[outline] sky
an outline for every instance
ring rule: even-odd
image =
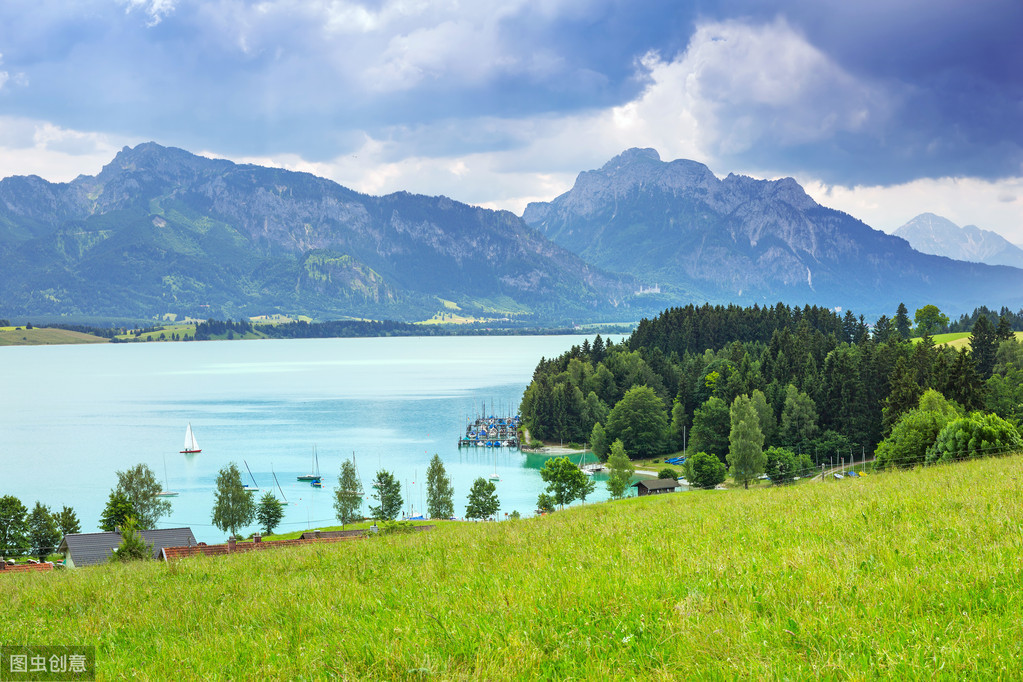
[[[599,167],[628,147],[653,147],[664,160],[687,158],[705,163],[721,178],[731,172],[761,178],[795,177],[817,201],[890,232],[924,211],[998,232],[1015,243],[1023,243],[1023,39],[1023,2],[1014,0],[522,0],[4,0],[0,5],[0,177],[35,174],[54,182],[97,173],[123,147],[150,141],[213,157],[311,172],[360,191],[378,195],[402,189],[520,213],[529,201],[549,200],[571,188],[578,172]]]

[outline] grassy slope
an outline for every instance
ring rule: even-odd
[[[97,644],[100,676],[304,678],[337,675],[358,679],[404,678],[430,674],[449,678],[768,678],[849,677],[932,678],[939,670],[950,679],[1016,676],[1023,653],[1021,539],[1023,458],[1015,457],[786,488],[686,493],[575,508],[545,518],[492,524],[451,524],[428,533],[224,558],[110,567],[0,578],[0,640],[7,644]]]
[[[13,327],[0,327],[0,346],[19,345],[48,345],[94,343],[109,343],[108,339],[78,332],[60,329],[42,328],[25,329],[24,327],[17,329]]]

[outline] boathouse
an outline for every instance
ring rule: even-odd
[[[637,495],[642,496],[675,492],[681,485],[677,480],[671,478],[663,479],[642,480],[630,486],[637,488]]]

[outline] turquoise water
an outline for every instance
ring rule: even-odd
[[[453,337],[284,340],[113,345],[14,347],[0,349],[4,388],[0,395],[0,495],[14,494],[29,508],[38,500],[56,510],[67,504],[76,510],[84,532],[94,531],[118,472],[144,461],[180,496],[171,499],[173,512],[159,522],[160,527],[190,526],[200,541],[216,542],[225,536],[210,523],[218,468],[234,460],[248,480],[245,462],[263,490],[273,485],[273,471],[289,504],[278,533],[335,524],[332,500],[341,461],[353,455],[368,495],[373,474],[381,468],[393,472],[401,483],[407,514],[425,509],[425,470],[434,452],[440,455],[454,484],[456,515],[462,516],[471,481],[497,471],[501,516],[514,510],[529,516],[544,485],[537,472],[544,459],[505,448],[458,449],[457,442],[468,418],[480,412],[485,400],[488,414],[514,413],[539,358],[557,356],[585,337],[543,336],[535,337]],[[295,479],[312,468],[315,447],[324,486],[318,490]],[[196,455],[180,454],[189,421],[203,451]],[[593,499],[607,499],[600,483]]]

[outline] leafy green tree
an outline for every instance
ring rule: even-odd
[[[679,477],[676,471],[670,467],[666,467],[661,469],[658,473],[657,478],[660,479],[671,479],[677,481]]]
[[[995,364],[998,341],[995,327],[986,315],[981,314],[973,327],[970,342],[973,359],[976,364],[976,370],[982,380],[991,376]]]
[[[754,389],[750,395],[751,402],[758,416],[760,426],[765,442],[770,442],[773,438],[777,426],[774,411],[768,402],[764,393],[758,389]]]
[[[35,554],[41,562],[45,560],[46,556],[55,552],[61,540],[60,532],[49,508],[37,501],[32,511],[28,517],[29,538]]]
[[[441,459],[437,453],[432,458],[427,471],[427,508],[429,517],[436,519],[448,519],[454,516],[453,501],[454,490]]]
[[[791,483],[799,474],[799,460],[795,452],[787,448],[772,447],[767,449],[765,453],[766,459],[765,472],[771,481],[776,484]]]
[[[818,430],[818,416],[816,408],[811,398],[806,393],[799,391],[793,384],[786,385],[784,404],[782,409],[780,433],[781,442],[790,445],[795,445],[814,438]]]
[[[730,412],[731,426],[729,437],[729,448],[728,461],[731,477],[748,489],[749,482],[764,472],[765,460],[763,449],[764,438],[760,428],[760,421],[752,402],[747,395],[739,395],[733,401]]]
[[[596,483],[593,477],[584,473],[585,479],[579,488],[578,497],[581,503],[585,503],[587,497],[595,491],[596,487]]]
[[[701,407],[697,408],[694,414],[693,425],[689,440],[688,451],[693,452],[708,452],[717,455],[723,462],[728,451],[730,420],[728,405],[722,399],[711,396]]]
[[[236,463],[232,462],[220,469],[216,480],[215,501],[212,516],[212,522],[217,528],[238,538],[238,529],[251,524],[255,516],[255,504],[249,492],[245,490],[241,475]]]
[[[904,467],[923,463],[929,449],[935,442],[939,434],[947,424],[961,416],[961,409],[948,401],[936,391],[929,389],[921,398],[922,407],[907,411],[893,426],[891,432],[877,447],[875,451],[876,465],[881,468],[888,467]]]
[[[612,409],[605,428],[608,440],[621,439],[631,456],[640,458],[661,454],[664,450],[668,422],[663,402],[650,386],[635,386],[627,391],[623,397]]]
[[[257,506],[255,516],[261,527],[265,529],[266,535],[271,535],[273,531],[280,523],[284,515],[284,505],[270,492],[265,492],[261,498]]]
[[[934,444],[927,453],[927,460],[937,462],[954,461],[1005,453],[1023,451],[1023,439],[1015,426],[1009,422],[993,414],[972,413],[966,416],[955,419],[946,424],[937,436]]]
[[[630,484],[635,471],[635,466],[627,456],[624,446],[620,440],[615,440],[611,446],[607,464],[609,475],[606,485],[612,499],[621,499],[624,495]]]
[[[354,463],[350,458],[342,462],[337,484],[334,490],[334,507],[337,519],[341,522],[342,526],[362,519],[362,508],[364,491]]]
[[[16,496],[7,495],[0,498],[0,558],[22,555],[30,549],[29,529],[27,520],[28,510]]]
[[[466,508],[466,518],[475,519],[490,518],[498,512],[499,502],[494,482],[479,477],[473,483],[467,498],[468,502]]]
[[[669,451],[679,451],[685,449],[686,429],[689,425],[688,415],[686,413],[684,404],[676,398],[672,406],[668,437],[668,442]]]
[[[685,465],[686,478],[690,485],[705,489],[712,489],[724,481],[727,473],[725,464],[715,455],[702,452],[697,452],[687,458]]]
[[[371,497],[379,503],[375,505],[370,505],[369,510],[372,517],[378,520],[395,520],[400,512],[403,502],[400,483],[391,473],[385,470],[379,470],[373,484],[375,491]]]
[[[62,510],[54,515],[55,521],[62,536],[80,533],[81,529],[79,521],[73,508],[65,505]]]
[[[131,504],[134,510],[134,516],[138,528],[143,530],[154,528],[160,518],[169,514],[173,507],[168,500],[158,497],[157,493],[162,492],[162,487],[151,468],[143,462],[125,471],[117,471],[118,482],[115,492],[123,494]]]
[[[911,324],[908,313],[908,310],[904,303],[900,302],[894,321],[895,331],[902,340],[908,340],[911,335]]]
[[[605,422],[610,412],[608,406],[599,398],[595,392],[590,391],[584,402],[582,412],[582,425],[585,430],[591,430],[595,424]]]
[[[133,517],[128,517],[120,529],[122,540],[121,544],[114,550],[109,560],[113,563],[122,563],[152,559],[153,553],[153,546],[146,543],[138,531],[137,522]]]
[[[555,503],[561,508],[579,498],[581,490],[588,482],[586,475],[566,457],[547,459],[540,473],[542,480],[547,483],[546,491],[551,494]]]
[[[115,490],[110,492],[107,503],[101,516],[99,526],[103,530],[109,532],[121,527],[128,518],[135,518],[136,511],[131,502],[125,494]]]
[[[601,462],[606,462],[608,457],[609,448],[606,433],[601,423],[595,423],[590,435],[590,444],[592,452],[599,458]]]
[[[931,335],[943,332],[947,327],[949,323],[948,317],[942,313],[938,307],[932,304],[929,304],[915,311],[914,320],[917,326],[917,334],[922,335],[926,334]]]
[[[555,510],[555,505],[553,497],[546,493],[541,493],[538,495],[537,506],[537,511],[541,513],[553,513]]]

